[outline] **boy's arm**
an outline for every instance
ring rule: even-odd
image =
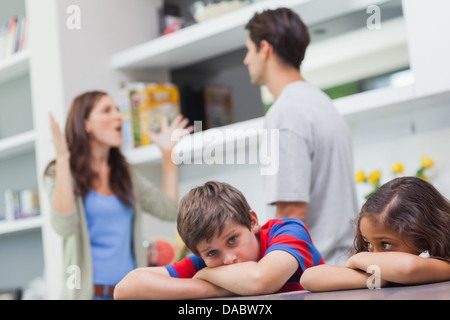
[[[139,268],[132,271],[119,282],[114,291],[114,299],[119,300],[162,299],[192,299],[212,297],[229,296],[231,293],[221,288],[202,280],[187,278],[189,279],[172,278],[165,267],[149,267],[147,268]]]
[[[378,252],[376,253],[362,252],[353,256],[347,261],[346,266],[355,269],[365,270],[372,265],[379,267],[380,271],[380,277],[386,281],[404,284],[419,284],[436,282],[450,280],[450,263],[448,262],[432,258],[424,258],[413,254],[401,252]]]
[[[239,295],[251,295],[270,294],[278,291],[283,286],[299,267],[298,261],[290,253],[280,250],[276,250],[269,253],[257,262],[245,262],[211,268],[205,268],[201,270],[195,275],[194,279],[202,279]]]

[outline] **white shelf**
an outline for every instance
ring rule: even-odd
[[[313,0],[267,0],[243,8],[208,21],[194,25],[165,36],[160,37],[118,53],[112,56],[111,61],[113,68],[119,70],[132,70],[146,68],[176,68],[185,66],[244,47],[247,32],[244,27],[255,12],[259,12],[265,9],[272,9],[280,7],[289,7],[301,14],[307,25],[333,18],[343,13],[358,10],[366,9],[368,5],[386,2],[388,0],[361,0],[357,2],[350,0],[333,1]],[[323,5],[327,5],[327,10],[323,10]]]
[[[174,68],[185,66],[197,62],[243,47],[245,40],[245,31],[243,27],[256,10],[285,3],[303,3],[310,0],[298,0],[288,1],[272,0],[261,3],[254,4],[205,22],[196,24],[165,36],[160,37],[117,54],[112,57],[112,64],[115,69],[161,68],[165,67]]]
[[[42,217],[40,216],[35,216],[37,217],[32,217],[11,221],[0,221],[0,236],[25,231],[36,229],[40,228],[42,225]]]
[[[205,159],[202,158],[205,148],[211,150],[221,146],[235,144],[233,148],[235,152],[241,152],[246,146],[243,142],[248,139],[248,147],[254,147],[259,135],[259,129],[264,128],[264,117],[254,119],[216,128],[194,133],[182,138],[174,149],[175,161],[181,161],[178,155],[181,155],[184,160],[187,154],[193,163],[199,163]],[[159,149],[156,145],[151,145],[123,151],[128,162],[135,165],[155,163],[159,162],[161,158],[161,153]]]
[[[29,72],[29,63],[30,55],[29,51],[21,51],[5,59],[0,61],[0,84],[1,84]]]
[[[161,158],[161,152],[157,146],[153,144],[150,145],[139,147],[133,149],[125,150],[123,152],[127,160],[131,164],[136,165],[146,163],[153,163],[158,162]]]
[[[337,109],[348,122],[357,122],[369,119],[380,119],[400,114],[410,114],[416,111],[423,111],[439,105],[450,108],[450,91],[424,97],[415,96],[414,85],[406,86],[382,88],[337,99],[333,101]],[[220,146],[234,142],[236,147],[235,153],[245,151],[245,147],[254,147],[258,139],[252,139],[259,136],[259,129],[264,128],[264,117],[253,119],[222,127],[195,133],[181,139],[174,151],[174,155],[183,155],[190,154],[193,164],[201,160],[205,148],[213,149]],[[155,144],[126,151],[125,155],[130,164],[141,164],[156,163],[160,161],[161,153]],[[249,140],[250,145],[239,144],[245,139]],[[232,134],[227,134],[227,130],[232,130]]]
[[[414,84],[398,87],[387,87],[360,93],[353,95],[337,99],[333,101],[339,112],[345,117],[349,119],[379,116],[383,114],[393,114],[394,112],[407,111],[405,108],[411,107],[411,102],[416,98],[414,92]]]
[[[36,134],[34,130],[19,134],[6,138],[0,140],[0,160],[24,153],[33,150],[35,146]]]
[[[409,106],[414,98],[413,85],[408,86],[384,88],[361,93],[338,99],[333,101],[338,110],[347,120],[369,116],[380,115],[384,113],[391,113],[396,109],[400,112]],[[174,151],[174,155],[184,155],[188,154],[192,155],[192,164],[196,161],[201,161],[203,150],[207,147],[212,149],[234,141],[237,148],[234,152],[242,152],[244,145],[238,143],[245,139],[249,139],[250,143],[255,141],[254,137],[258,136],[258,130],[264,128],[264,117],[236,123],[231,125],[194,133],[181,139]],[[124,152],[128,162],[135,165],[143,164],[158,163],[161,158],[161,153],[159,149],[155,144],[128,150]],[[233,130],[234,135],[226,134],[227,130]]]
[[[403,16],[383,22],[383,28],[374,32],[364,27],[340,34],[324,41],[312,42],[306,52],[305,60],[302,64],[302,74],[308,81],[321,88],[329,88],[347,83],[369,78],[401,69],[408,68],[409,64],[407,36]]]

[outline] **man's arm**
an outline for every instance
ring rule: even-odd
[[[290,217],[288,218],[296,218],[301,220],[305,222],[307,214],[307,208],[308,204],[305,202],[276,202],[276,217],[277,219]]]
[[[119,283],[115,288],[114,295],[114,299],[119,300],[139,300],[150,299],[155,300],[162,299],[192,299],[214,297],[228,296],[232,294],[224,289],[202,280],[187,278],[189,279],[172,278],[165,267],[149,267],[147,268],[139,268],[132,271],[126,276]]]
[[[298,262],[295,257],[285,251],[280,250],[276,250],[267,254],[259,262],[245,262],[211,268],[205,268],[201,270],[195,275],[194,279],[201,279],[239,295],[251,295],[270,294],[278,291],[283,286],[299,267]]]

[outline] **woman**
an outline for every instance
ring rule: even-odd
[[[45,173],[45,182],[51,201],[51,221],[55,231],[64,238],[64,267],[75,266],[80,267],[81,285],[73,289],[67,287],[64,280],[62,299],[111,299],[115,285],[130,271],[136,267],[145,266],[146,259],[140,232],[142,211],[166,220],[176,220],[178,193],[178,173],[176,165],[171,161],[171,152],[176,143],[170,139],[173,131],[186,128],[188,120],[179,115],[169,127],[167,118],[163,119],[160,134],[150,133],[151,138],[162,150],[163,181],[162,192],[145,179],[127,163],[119,148],[122,143],[122,124],[121,115],[116,104],[106,93],[96,91],[85,93],[74,99],[66,122],[65,137],[61,132],[58,125],[50,114],[50,119],[54,145],[56,150],[56,160],[50,163]],[[193,131],[191,127],[183,132]]]

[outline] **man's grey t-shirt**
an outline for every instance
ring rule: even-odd
[[[353,245],[354,233],[352,222],[356,218],[358,211],[358,203],[355,189],[352,148],[350,135],[347,125],[330,100],[322,91],[303,81],[297,81],[287,85],[266,115],[266,129],[279,129],[279,167],[277,173],[264,176],[265,198],[268,204],[273,204],[278,201],[285,202],[308,202],[307,217],[305,223],[310,232],[313,241],[323,256],[327,264],[343,264],[349,255],[349,248]]]

